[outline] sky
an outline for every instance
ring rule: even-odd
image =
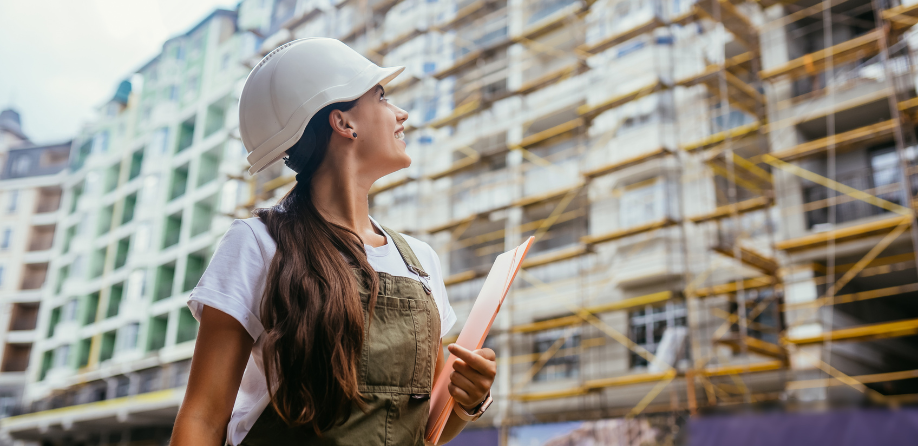
[[[168,38],[184,33],[218,7],[234,9],[239,0],[0,0],[0,109],[13,108],[20,112],[24,132],[33,142],[41,144],[65,141],[75,136],[83,124],[91,120],[96,108],[112,97],[119,83],[160,52],[163,44]]]

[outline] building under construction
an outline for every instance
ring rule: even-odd
[[[761,1],[547,0],[346,0],[339,2],[280,0],[241,2],[236,33],[257,36],[260,48],[242,60],[250,68],[276,46],[306,36],[335,36],[381,65],[409,67],[386,89],[391,101],[410,112],[406,137],[413,166],[379,181],[371,192],[371,214],[386,225],[429,242],[439,252],[451,302],[461,320],[445,340],[454,340],[495,256],[531,236],[537,238],[486,343],[499,354],[494,406],[455,444],[566,445],[588,438],[596,444],[718,444],[767,420],[761,436],[778,436],[814,411],[872,407],[863,417],[918,402],[918,306],[911,302],[918,294],[916,195],[916,70],[909,29],[918,22],[918,4],[898,4],[885,0]],[[80,401],[59,409],[33,404],[33,412],[5,420],[4,429],[16,438],[120,444],[99,435],[101,419],[80,417]],[[118,409],[105,421],[135,427],[174,417],[182,380],[168,401],[144,399],[142,373],[136,372],[113,399],[89,403]],[[292,172],[278,165],[256,178],[220,170],[216,181],[242,193],[232,217],[246,217],[253,208],[272,204],[293,182]],[[71,367],[52,385],[33,372],[43,403],[77,391],[94,368]],[[128,369],[152,356],[168,364],[167,346],[147,343],[136,353],[94,367]],[[778,416],[717,425],[718,415],[752,408],[773,410]],[[165,274],[176,297],[192,263],[180,259]],[[182,329],[181,313],[164,323],[170,340]],[[140,333],[151,333],[155,317],[137,322]],[[718,440],[704,437],[705,427],[729,433]],[[139,299],[158,299],[158,284]],[[906,410],[882,415],[890,419],[914,414]],[[157,416],[132,416],[135,406]]]

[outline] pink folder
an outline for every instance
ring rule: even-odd
[[[467,320],[457,339],[456,344],[473,351],[481,348],[526,254],[535,239],[531,237],[517,248],[499,255],[495,261],[474,304]],[[434,380],[431,398],[430,413],[426,428],[426,440],[434,444],[438,442],[448,419],[453,411],[455,402],[448,392],[449,376],[456,358],[451,354],[440,373]]]

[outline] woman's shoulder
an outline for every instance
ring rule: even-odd
[[[270,257],[275,249],[276,244],[268,232],[266,226],[257,216],[245,219],[235,219],[230,225],[223,238],[224,242],[235,244],[254,244],[258,246],[266,258]]]
[[[422,263],[426,263],[428,261],[435,262],[439,262],[438,256],[435,250],[427,243],[412,236],[399,233],[405,239],[409,246]]]

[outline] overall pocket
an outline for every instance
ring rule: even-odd
[[[418,339],[419,321],[416,313],[419,309],[416,301],[391,296],[379,295],[369,323],[369,328],[364,344],[366,363],[366,385],[370,391],[395,391],[394,387],[403,388],[413,386],[419,365],[418,360],[419,348]]]

